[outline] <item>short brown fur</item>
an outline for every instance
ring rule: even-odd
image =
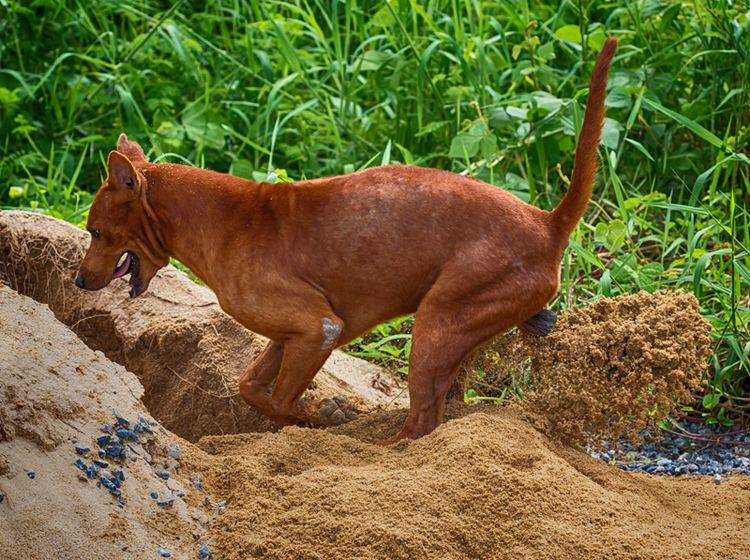
[[[261,184],[217,172],[182,165],[149,163],[139,145],[122,136],[108,160],[108,177],[97,194],[87,221],[93,238],[75,283],[84,289],[101,289],[112,280],[118,260],[127,251],[132,297],[142,293],[157,270],[173,256],[185,264],[214,291],[223,309],[246,327],[271,339],[267,348],[241,376],[240,391],[245,400],[281,425],[301,422],[315,410],[302,410],[298,399],[332,351],[385,320],[416,311],[409,378],[410,412],[404,427],[391,441],[425,435],[441,423],[448,391],[461,361],[470,351],[496,333],[524,323],[542,310],[558,289],[560,260],[570,234],[586,209],[594,184],[608,70],[616,48],[616,39],[607,40],[594,69],[569,192],[551,214],[523,202],[507,192],[471,178],[444,171],[408,166],[387,166],[345,175],[279,185]]]

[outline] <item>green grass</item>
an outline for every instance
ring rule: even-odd
[[[693,291],[713,325],[716,346],[702,409],[713,420],[727,423],[750,408],[750,235],[748,150],[750,91],[750,25],[747,5],[716,0],[676,1],[543,2],[459,0],[369,2],[308,0],[202,1],[0,1],[0,205],[40,210],[79,224],[101,179],[104,159],[122,130],[148,147],[153,160],[186,162],[261,180],[313,177],[398,161],[465,172],[504,188],[541,207],[553,208],[565,190],[559,171],[569,175],[592,62],[607,33],[621,38],[608,94],[600,179],[589,213],[574,234],[562,267],[562,287],[553,307],[560,309],[599,297],[642,289],[677,288]],[[386,324],[349,348],[354,353],[400,368],[407,364],[409,319]]]

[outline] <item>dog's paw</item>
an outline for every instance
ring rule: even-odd
[[[352,405],[348,403],[346,397],[337,396],[321,400],[314,415],[314,422],[324,425],[338,425],[357,418],[358,415],[356,410]]]

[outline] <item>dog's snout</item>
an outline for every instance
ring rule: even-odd
[[[75,278],[74,282],[77,287],[82,289],[85,288],[86,283],[84,278],[81,274],[77,274]]]

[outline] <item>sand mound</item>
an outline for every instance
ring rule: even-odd
[[[483,370],[506,385],[518,382],[518,376],[525,376],[526,391],[524,405],[549,419],[549,427],[556,435],[575,440],[583,440],[593,435],[615,438],[624,435],[632,436],[676,412],[680,403],[690,403],[705,378],[707,360],[711,353],[710,324],[700,315],[698,300],[691,294],[675,291],[652,293],[644,292],[599,300],[592,305],[568,311],[560,317],[552,333],[543,338],[517,333],[501,337],[479,357]],[[507,375],[516,371],[516,377]]]
[[[509,408],[465,408],[452,413],[462,417],[443,424],[432,435],[394,449],[384,449],[357,438],[363,434],[367,440],[395,430],[403,418],[398,414],[385,414],[356,421],[334,432],[286,428],[278,433],[247,436],[215,436],[202,439],[199,445],[206,453],[194,452],[187,462],[204,472],[208,487],[228,501],[228,509],[210,528],[220,557],[229,560],[253,558],[276,559],[323,559],[332,557],[366,559],[518,559],[744,559],[750,555],[750,479],[737,477],[719,486],[705,479],[672,479],[628,474],[554,443],[531,426],[520,411]]]
[[[178,497],[169,508],[161,508],[148,495],[152,491],[171,495],[170,489],[190,487],[178,470],[172,469],[172,477],[166,482],[154,477],[165,447],[177,440],[154,421],[139,400],[143,390],[135,376],[84,345],[72,332],[55,320],[48,308],[0,285],[0,501],[0,558],[17,559],[101,560],[154,558],[159,545],[185,558],[194,558],[208,521],[207,514]],[[96,438],[103,435],[99,426],[113,422],[113,410],[126,419],[143,418],[153,432],[136,444],[126,461],[117,462],[107,458],[108,466],[89,479],[75,465],[76,459],[92,465],[96,454],[77,455],[74,444],[97,449]],[[119,490],[124,506],[119,508],[116,497],[99,484],[101,475],[108,477],[117,469],[122,470],[124,479]]]
[[[171,266],[159,272],[145,295],[133,300],[128,298],[126,281],[115,281],[107,289],[92,293],[75,289],[71,280],[88,240],[88,234],[65,223],[45,216],[22,212],[0,212],[0,278],[17,291],[49,305],[57,318],[71,328],[89,347],[104,352],[106,356],[136,374],[145,388],[144,402],[151,413],[172,431],[189,440],[197,440],[201,435],[269,430],[274,427],[238,396],[237,377],[267,343],[265,339],[245,329],[221,311],[212,292],[196,284]],[[408,398],[402,382],[386,371],[336,350],[316,378],[315,386],[306,393],[307,398],[320,399],[341,396],[361,412],[387,406],[405,406]]]

